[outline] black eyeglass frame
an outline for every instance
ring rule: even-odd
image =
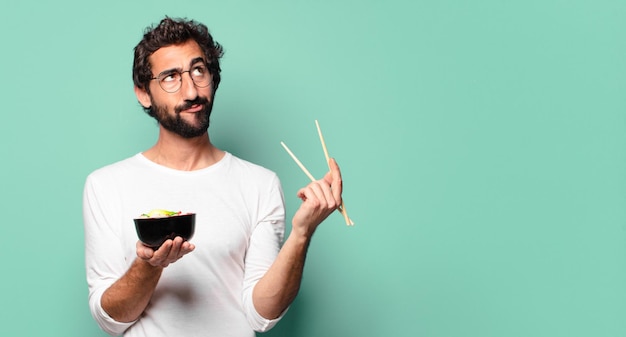
[[[193,60],[190,64],[194,64],[190,69],[182,71],[178,69],[172,69],[166,70],[160,73],[155,77],[151,77],[150,80],[158,80],[159,87],[163,90],[168,93],[175,93],[179,91],[182,86],[182,79],[184,73],[189,73],[189,76],[195,86],[201,88],[205,88],[211,85],[213,82],[212,76],[206,63],[202,58],[198,60]],[[208,83],[205,85],[199,85],[191,74],[191,72],[199,67],[203,67],[208,77]],[[170,76],[176,74],[180,76],[178,82],[176,89],[172,91],[171,90],[167,90],[163,87],[162,82],[163,78]]]

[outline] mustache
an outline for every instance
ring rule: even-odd
[[[178,114],[182,111],[189,109],[195,105],[202,105],[206,107],[208,103],[208,99],[205,97],[198,97],[193,100],[187,100],[182,104],[180,105],[175,107],[174,111]]]

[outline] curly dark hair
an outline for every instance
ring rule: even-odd
[[[181,19],[173,19],[167,16],[156,26],[151,26],[146,28],[143,38],[137,45],[134,50],[133,73],[133,80],[136,87],[146,90],[149,94],[149,82],[153,76],[149,59],[150,56],[160,48],[184,43],[190,40],[197,42],[205,55],[208,69],[213,78],[213,93],[218,88],[221,79],[220,75],[221,69],[219,64],[219,60],[223,55],[223,49],[221,45],[214,41],[206,26],[193,20]]]

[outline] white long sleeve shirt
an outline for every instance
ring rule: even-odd
[[[227,153],[223,159],[210,167],[194,171],[178,171],[156,164],[140,154],[95,171],[86,180],[83,203],[86,269],[91,313],[102,329],[111,335],[138,336],[224,336],[253,337],[255,331],[268,331],[281,319],[267,320],[258,314],[252,303],[252,289],[276,258],[284,237],[285,217],[283,194],[279,180],[273,172]],[[136,322],[124,323],[115,321],[102,309],[100,301],[105,290],[125,273],[136,257],[137,236],[133,219],[154,208],[196,213],[195,235],[191,238],[197,249],[165,268],[150,302],[141,317]]]

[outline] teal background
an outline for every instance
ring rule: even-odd
[[[156,140],[157,127],[135,101],[131,78],[132,50],[147,26],[167,15],[204,21],[224,48],[222,83],[218,91],[210,131],[213,142],[221,148],[278,172],[283,184],[290,218],[299,203],[294,193],[308,181],[279,144],[284,140],[316,177],[325,173],[325,163],[313,120],[319,120],[331,154],[337,158],[344,175],[346,207],[357,226],[346,227],[340,215],[333,215],[318,229],[309,252],[301,293],[282,322],[265,336],[422,336],[427,337],[626,336],[626,109],[626,1],[494,1],[156,1],[4,1],[0,6],[2,120],[0,127],[2,234],[2,276],[0,280],[0,327],[3,336],[104,336],[89,314],[83,261],[82,188],[88,172],[146,149]]]

